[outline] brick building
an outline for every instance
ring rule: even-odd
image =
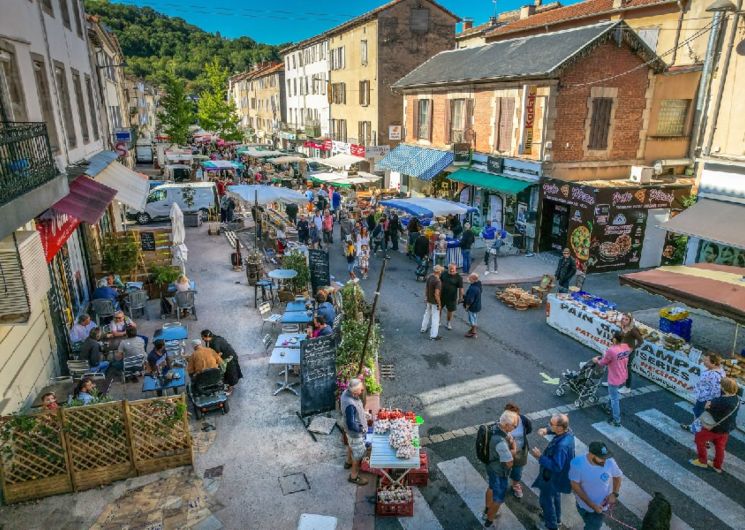
[[[487,219],[514,234],[527,249],[547,249],[567,246],[575,207],[561,204],[559,200],[544,200],[541,183],[549,181],[590,183],[590,187],[612,188],[628,177],[632,166],[642,165],[655,76],[665,70],[665,63],[621,20],[497,42],[489,45],[442,52],[393,85],[404,95],[405,143],[380,162],[380,167],[389,170],[393,181],[400,179],[401,188],[414,194],[455,195],[480,209],[474,221],[479,225]]]

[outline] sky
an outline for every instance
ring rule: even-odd
[[[306,39],[384,4],[387,0],[326,0],[322,2],[310,2],[304,0],[113,0],[119,3],[129,4],[142,7],[147,6],[167,15],[179,17],[209,32],[217,32],[226,37],[248,36],[259,42],[270,44],[279,44]],[[439,0],[440,4],[462,18],[467,17],[473,18],[475,25],[485,22],[494,13],[495,5],[493,0]],[[529,4],[533,0],[495,0],[498,13]],[[571,4],[578,0],[567,0],[561,4]]]

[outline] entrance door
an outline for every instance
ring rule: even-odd
[[[666,236],[666,230],[657,227],[669,219],[669,209],[653,209],[648,211],[647,221],[642,244],[642,250],[639,265],[640,268],[656,267],[660,265],[662,256],[662,252]]]
[[[501,196],[492,194],[489,197],[489,206],[488,219],[492,221],[492,226],[500,230],[503,229],[503,200]]]
[[[561,204],[555,204],[551,215],[550,234],[550,238],[551,248],[555,250],[562,251],[567,245],[569,213],[569,207]]]

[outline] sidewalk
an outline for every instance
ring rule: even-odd
[[[189,338],[198,338],[201,330],[207,328],[229,340],[238,352],[244,377],[230,398],[230,411],[227,415],[211,414],[201,421],[191,420],[195,449],[195,469],[183,468],[118,482],[108,486],[79,493],[55,496],[24,504],[4,507],[0,512],[0,528],[47,529],[191,528],[200,530],[235,529],[294,530],[302,513],[320,514],[338,518],[338,528],[352,528],[357,488],[346,481],[348,472],[343,469],[344,449],[336,428],[329,436],[317,435],[317,443],[305,430],[296,414],[299,409],[299,398],[285,391],[273,397],[278,368],[269,366],[261,341],[259,313],[253,308],[253,289],[247,286],[245,272],[233,272],[229,260],[231,249],[224,236],[207,236],[207,225],[197,228],[187,228],[186,237],[190,260],[186,266],[188,276],[196,282],[199,321],[187,317],[183,322],[189,328]],[[150,301],[149,320],[138,319],[138,328],[150,337],[163,323],[158,317],[158,301]],[[112,392],[133,399],[142,398],[141,383],[115,383]]]
[[[536,254],[530,258],[523,255],[498,257],[498,273],[485,274],[487,269],[483,259],[483,255],[479,255],[477,260],[472,263],[471,271],[478,274],[483,285],[500,285],[534,283],[540,281],[544,274],[554,274],[559,259],[549,254]]]

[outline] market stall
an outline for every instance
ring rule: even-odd
[[[620,276],[621,283],[643,289],[735,321],[736,331],[745,321],[745,283],[742,279],[745,269],[713,264],[699,264],[685,267],[666,267]],[[703,369],[700,358],[703,352],[689,343],[684,337],[690,338],[692,320],[684,308],[666,308],[661,311],[660,330],[638,322],[636,324],[643,336],[643,344],[638,348],[631,369],[684,399],[692,401],[691,393]],[[547,324],[602,354],[610,345],[613,334],[621,329],[617,323],[621,314],[613,303],[581,291],[569,294],[550,294],[547,298]],[[719,352],[725,357],[724,368],[728,375],[737,379],[741,388],[745,386],[745,356],[734,352]],[[738,412],[737,425],[745,431],[745,412]]]

